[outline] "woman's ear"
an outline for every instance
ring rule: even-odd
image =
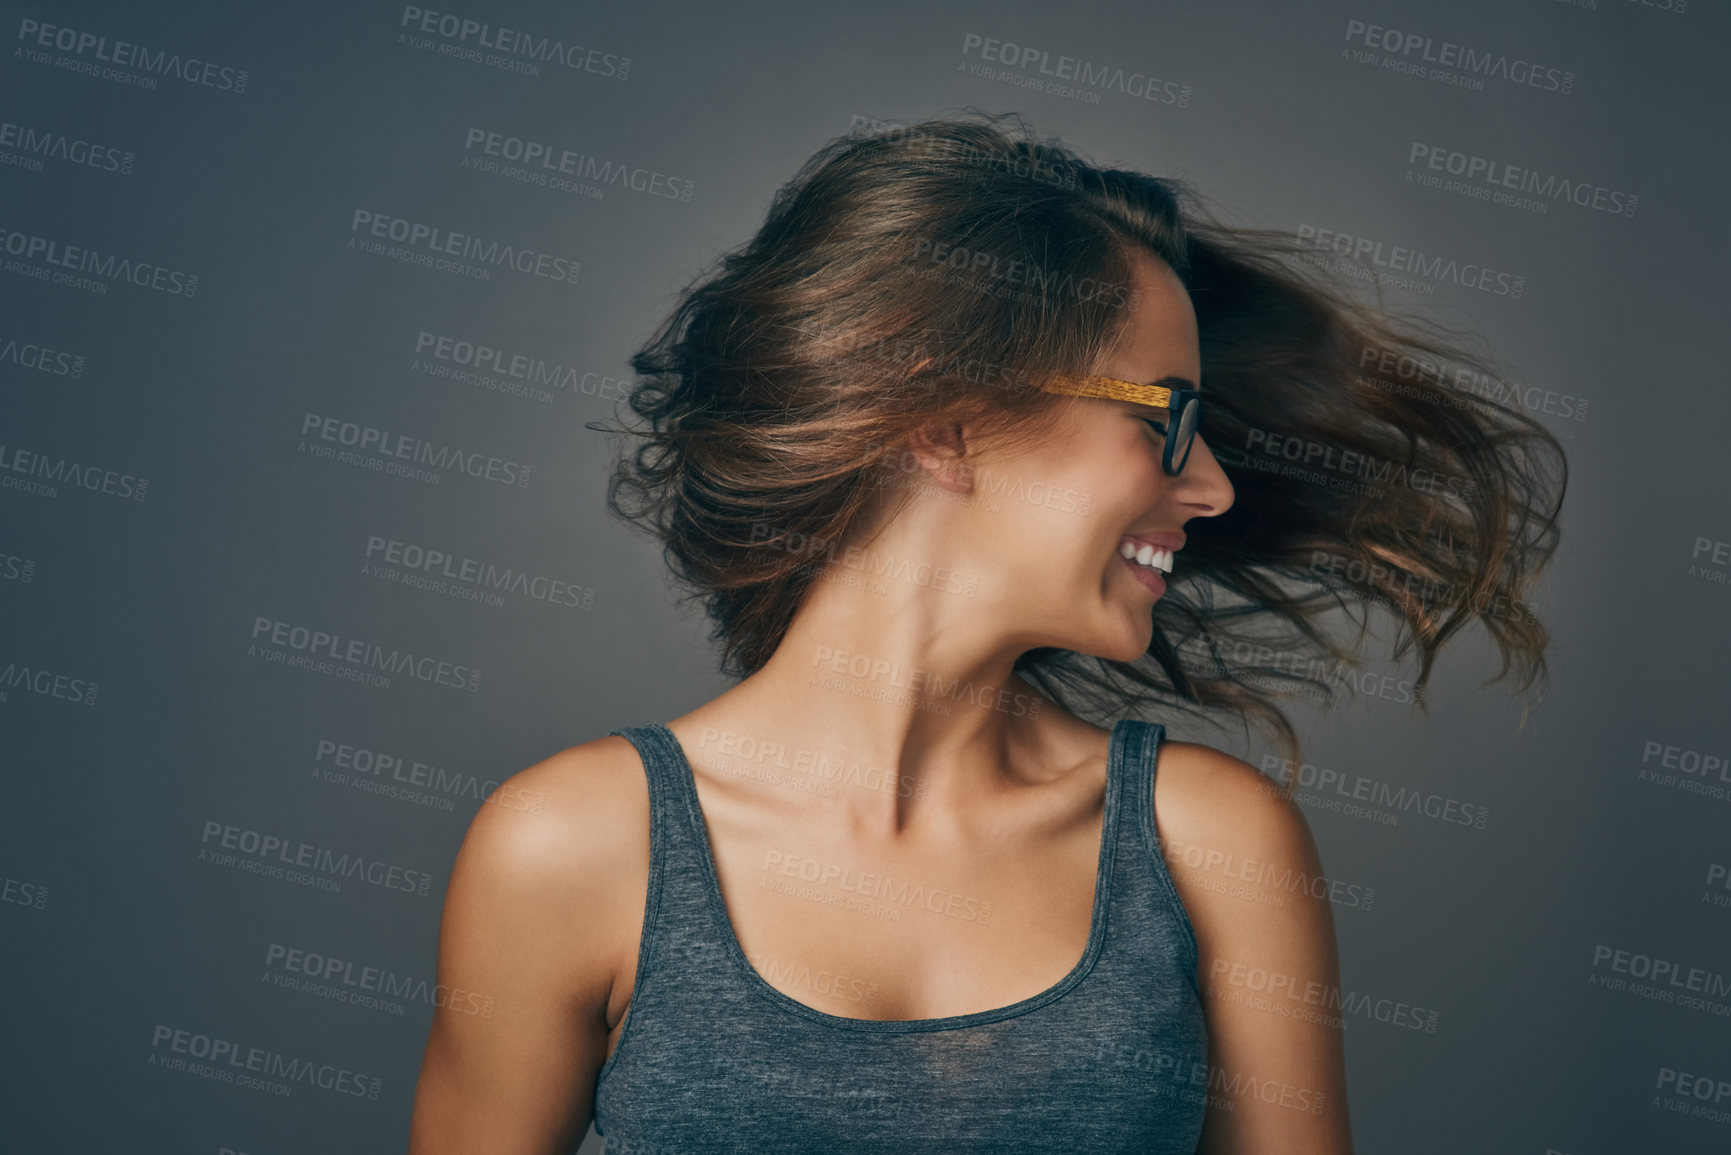
[[[968,493],[973,490],[975,467],[964,459],[968,450],[961,422],[949,421],[924,426],[910,434],[909,443],[911,454],[934,483],[951,492]]]

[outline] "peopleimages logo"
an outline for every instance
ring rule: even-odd
[[[1079,178],[1075,166],[1055,157],[1032,154],[1008,155],[993,151],[989,148],[945,139],[945,155],[967,163],[974,176],[982,179],[993,174],[1010,174],[1065,188],[1075,188]],[[929,138],[937,135],[925,126],[853,114],[847,134],[850,139],[868,138],[884,142],[903,142]]]
[[[49,888],[44,885],[0,875],[0,903],[13,904],[39,911],[45,909],[49,894]]]
[[[392,256],[410,263],[452,271],[464,271],[450,267],[453,261],[476,261],[474,272],[490,277],[488,266],[509,268],[521,273],[556,282],[577,284],[582,262],[525,247],[493,241],[414,220],[357,208],[352,215],[349,246],[376,255]],[[407,248],[387,250],[383,244],[367,238],[383,238]]]
[[[527,487],[532,466],[386,430],[308,411],[304,414],[298,451],[388,473],[401,474],[438,483],[444,475],[415,467],[427,466],[436,471],[453,471],[506,486]],[[333,444],[345,447],[344,453],[328,447]]]
[[[1244,1004],[1288,1017],[1345,1026],[1353,1016],[1432,1035],[1438,1032],[1440,1012],[1390,997],[1377,997],[1361,992],[1349,992],[1338,986],[1250,964],[1215,957],[1209,966],[1213,980],[1209,997],[1225,1002]]]
[[[607,185],[655,197],[691,203],[695,182],[639,166],[631,166],[538,141],[472,127],[466,132],[464,151],[503,160],[522,167],[514,171],[507,168],[506,173],[521,180],[567,191],[584,192],[600,200]],[[465,155],[464,165],[478,164],[471,156]]]
[[[94,492],[140,502],[145,501],[149,491],[149,479],[97,465],[87,465],[69,458],[53,456],[29,449],[0,443],[0,487],[47,497],[59,497],[59,485],[68,485]]]
[[[1403,58],[1416,57],[1416,61],[1481,77],[1498,78],[1515,84],[1566,95],[1572,92],[1576,73],[1445,40],[1437,41],[1432,36],[1389,28],[1356,19],[1347,19],[1345,40]]]
[[[1526,277],[1494,269],[1476,262],[1460,262],[1452,257],[1430,254],[1416,248],[1385,243],[1377,239],[1351,235],[1300,223],[1295,236],[1320,251],[1328,251],[1347,260],[1335,267],[1357,274],[1356,260],[1366,260],[1376,268],[1375,276],[1381,283],[1430,291],[1419,280],[1446,282],[1495,295],[1521,299]]]
[[[27,585],[32,582],[37,565],[36,559],[13,554],[0,548],[0,581],[12,581]]]
[[[21,691],[92,707],[97,701],[99,683],[69,674],[18,662],[8,662],[0,671],[0,702],[7,701],[13,692]]]
[[[827,573],[831,565],[856,572],[869,579],[889,578],[918,587],[975,597],[980,576],[925,562],[919,562],[884,551],[853,545],[841,546],[838,540],[824,538],[759,522],[753,524],[750,537],[753,548],[746,556],[760,561],[778,553],[796,557],[810,565],[821,555]],[[887,588],[880,582],[872,582],[865,587],[881,593]]]
[[[509,70],[540,75],[539,64],[555,64],[572,71],[586,72],[623,81],[629,77],[631,58],[520,30],[406,4],[398,26],[424,37],[438,37],[444,44],[419,44],[414,36],[407,41],[414,47],[427,47],[439,54],[497,66],[509,66]],[[488,57],[481,49],[497,55]]]
[[[1561,201],[1584,208],[1632,218],[1636,214],[1638,195],[1554,173],[1546,175],[1537,170],[1414,140],[1410,146],[1407,164],[1420,170],[1415,178],[1413,169],[1409,167],[1407,180],[1448,191],[1464,192],[1482,199],[1503,200],[1517,207],[1546,212],[1550,202]],[[1464,180],[1445,183],[1429,173],[1445,173]],[[1541,199],[1531,200],[1506,193],[1504,189],[1515,190]]]
[[[1243,858],[1218,848],[1183,843],[1173,839],[1162,839],[1163,856],[1168,863],[1208,874],[1220,873],[1224,878],[1249,883],[1265,891],[1282,890],[1288,893],[1303,893],[1315,898],[1369,911],[1374,903],[1375,889],[1294,869],[1289,866],[1280,867],[1269,862]],[[1250,897],[1276,905],[1284,905],[1279,896],[1247,893],[1238,897]],[[1213,889],[1206,880],[1201,885]]]
[[[1697,1074],[1666,1066],[1659,1066],[1654,1089],[1682,1097],[1666,1105],[1668,1110],[1681,1112],[1686,1110],[1692,1116],[1711,1120],[1723,1124],[1731,1121],[1731,1105],[1721,1106],[1731,1099],[1731,1080],[1706,1074]],[[1654,1106],[1661,1105],[1655,1095]],[[1706,1105],[1709,1100],[1713,1106]]]
[[[894,793],[903,798],[924,796],[930,782],[851,760],[845,754],[794,747],[790,754],[787,743],[704,727],[698,743],[699,753],[708,755],[708,763],[745,776],[756,776],[746,772],[763,768],[786,771],[815,779],[824,785],[840,784],[852,788],[881,793]],[[833,792],[818,791],[828,798]]]
[[[283,877],[285,870],[313,872],[324,884],[319,889],[340,890],[342,880],[356,879],[381,888],[427,897],[433,874],[348,852],[339,853],[331,849],[209,819],[204,823],[198,860],[217,866],[238,867],[247,872]]]
[[[518,396],[543,404],[554,403],[557,390],[603,401],[625,401],[635,386],[633,382],[548,358],[537,353],[495,347],[480,340],[421,329],[415,333],[410,371],[430,377],[450,380],[505,395]]]
[[[423,977],[400,975],[386,968],[366,965],[318,952],[271,942],[265,954],[266,976],[277,986],[397,1015],[405,1014],[405,1003],[413,1002],[491,1020],[496,1004],[494,997],[429,981]]]
[[[992,912],[992,902],[876,872],[855,870],[852,866],[808,858],[776,850],[767,850],[761,868],[765,872],[775,870],[787,877],[901,906],[918,907],[964,921],[989,924]]]
[[[1694,542],[1688,574],[1706,581],[1725,585],[1731,572],[1727,567],[1731,567],[1731,542],[1697,535]],[[1707,560],[1703,561],[1703,555],[1707,555]]]
[[[575,583],[448,552],[375,534],[368,537],[362,575],[495,606],[504,605],[500,591],[547,603],[587,611],[592,609],[595,590]]]
[[[107,172],[130,175],[135,158],[134,152],[110,145],[79,138],[71,138],[60,132],[0,119],[0,149],[17,151],[0,153],[0,164],[11,164],[37,171],[43,171],[42,160],[48,159]]]
[[[158,1023],[153,1032],[148,1064],[286,1096],[296,1083],[375,1101],[382,1090],[382,1079],[328,1063],[321,1064],[257,1046],[244,1046],[237,1042]]]
[[[248,71],[121,40],[110,41],[106,36],[24,18],[20,20],[17,40],[26,47],[19,50],[26,58],[38,63],[55,63],[72,71],[101,76],[105,79],[122,79],[100,64],[134,70],[145,74],[139,87],[155,88],[154,77],[169,76],[197,86],[207,87],[240,95],[246,91]],[[76,59],[64,62],[56,61],[37,49],[46,49],[69,54]]]
[[[1731,801],[1731,753],[1698,750],[1669,743],[1662,740],[1651,739],[1644,742],[1636,775],[1636,781],[1720,801]]]
[[[1382,781],[1304,762],[1298,763],[1266,754],[1261,761],[1261,771],[1297,800],[1315,804],[1321,808],[1340,811],[1356,816],[1371,817],[1385,825],[1397,825],[1400,812],[1408,812],[1447,823],[1483,830],[1488,819],[1489,807]],[[1372,807],[1383,809],[1379,815]]]
[[[856,682],[883,683],[934,703],[961,702],[1018,716],[1038,717],[1041,707],[1041,699],[989,684],[978,685],[971,679],[948,678],[936,671],[859,653],[839,651],[828,645],[818,645],[814,651],[813,666],[817,673],[807,681],[831,688],[840,688],[845,684],[836,679],[815,680],[826,670],[851,677]]]
[[[1401,486],[1436,496],[1447,495],[1454,498],[1472,498],[1476,487],[1469,478],[1422,469],[1409,470],[1407,464],[1357,450],[1345,449],[1297,435],[1251,427],[1247,431],[1242,457],[1230,464],[1241,465],[1253,463],[1256,454],[1308,467],[1316,465],[1342,473],[1365,483],[1364,489],[1374,493],[1392,486]]]
[[[285,663],[327,673],[342,669],[348,679],[389,686],[389,679],[371,672],[377,670],[406,675],[428,683],[476,692],[480,686],[481,670],[425,656],[417,658],[414,653],[262,616],[256,616],[252,628],[248,656],[284,662],[278,655],[293,651]]]
[[[1597,942],[1592,951],[1592,969],[1588,984],[1723,1017],[1731,1017],[1731,978],[1726,973]]]
[[[1087,103],[1099,103],[1098,91],[1110,91],[1156,103],[1186,108],[1193,92],[1190,85],[1163,79],[1139,70],[1106,65],[1064,55],[1055,55],[1044,49],[969,33],[964,35],[962,56],[1005,65],[1023,75],[1016,77],[1017,85],[1074,99],[1078,96],[1093,97]],[[1049,82],[1038,77],[1052,77]]]
[[[57,239],[11,229],[0,224],[0,254],[13,259],[5,262],[4,271],[53,283],[105,294],[111,284],[124,282],[142,288],[190,299],[197,295],[199,275],[126,255],[109,253]]]
[[[1590,398],[1494,377],[1465,366],[1448,367],[1401,351],[1364,346],[1359,357],[1359,368],[1374,367],[1374,373],[1388,375],[1398,380],[1387,380],[1374,376],[1357,375],[1355,380],[1370,387],[1464,409],[1476,401],[1521,408],[1533,414],[1541,413],[1569,420],[1585,421],[1590,405]],[[1439,395],[1411,389],[1404,379],[1432,382],[1465,395],[1460,397],[1450,396],[1448,392]]]
[[[1129,303],[1131,288],[1127,283],[1105,283],[1088,276],[1079,280],[1071,273],[1059,273],[1018,257],[1006,259],[999,254],[966,248],[955,243],[923,237],[915,245],[909,261],[923,276],[941,278],[948,284],[987,291],[1013,299],[1032,301],[1062,297],[1122,307]],[[1002,292],[1007,286],[1028,285],[1024,292]]]
[[[86,362],[85,354],[55,349],[26,339],[21,340],[14,335],[0,336],[0,364],[57,377],[64,377],[75,380],[82,378]]]
[[[452,798],[461,798],[480,804],[492,804],[502,809],[540,815],[547,800],[546,792],[522,789],[518,784],[480,778],[476,775],[392,753],[321,738],[315,743],[314,774],[338,785],[349,785],[388,797],[433,804],[434,808],[453,812]]]
[[[1012,500],[1081,516],[1087,516],[1091,508],[1091,494],[1037,480],[1030,482],[1021,476],[966,463],[958,465],[954,475],[971,489],[965,494],[926,485],[925,470],[917,454],[905,446],[888,443],[869,443],[867,451],[877,455],[875,481],[885,488],[926,488],[934,499],[977,505],[991,512],[999,510],[999,500]]]

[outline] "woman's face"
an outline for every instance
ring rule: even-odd
[[[999,454],[984,446],[971,471],[973,496],[959,530],[967,540],[953,543],[982,560],[982,593],[989,588],[992,608],[1028,631],[1032,645],[1052,645],[1119,661],[1131,661],[1145,654],[1151,635],[1151,607],[1166,589],[1162,572],[1121,556],[1123,547],[1170,549],[1173,572],[1184,571],[1183,528],[1192,518],[1218,516],[1233,504],[1234,490],[1199,432],[1180,475],[1168,477],[1162,468],[1163,429],[1172,415],[1166,409],[1107,399],[1063,398],[1048,434],[1037,445]],[[1181,281],[1162,260],[1137,250],[1128,322],[1112,355],[1093,372],[1143,384],[1179,376],[1203,388],[1195,314]]]

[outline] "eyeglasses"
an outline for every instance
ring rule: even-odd
[[[1060,394],[1121,400],[1170,410],[1171,416],[1163,433],[1162,467],[1168,476],[1178,476],[1185,465],[1201,420],[1201,393],[1197,390],[1139,383],[1103,376],[1059,375],[1039,387],[1045,391]]]

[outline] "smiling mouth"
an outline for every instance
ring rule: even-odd
[[[1120,542],[1119,553],[1124,559],[1142,567],[1165,573],[1172,573],[1175,551],[1157,548],[1147,543],[1138,543],[1132,539],[1126,538]]]

